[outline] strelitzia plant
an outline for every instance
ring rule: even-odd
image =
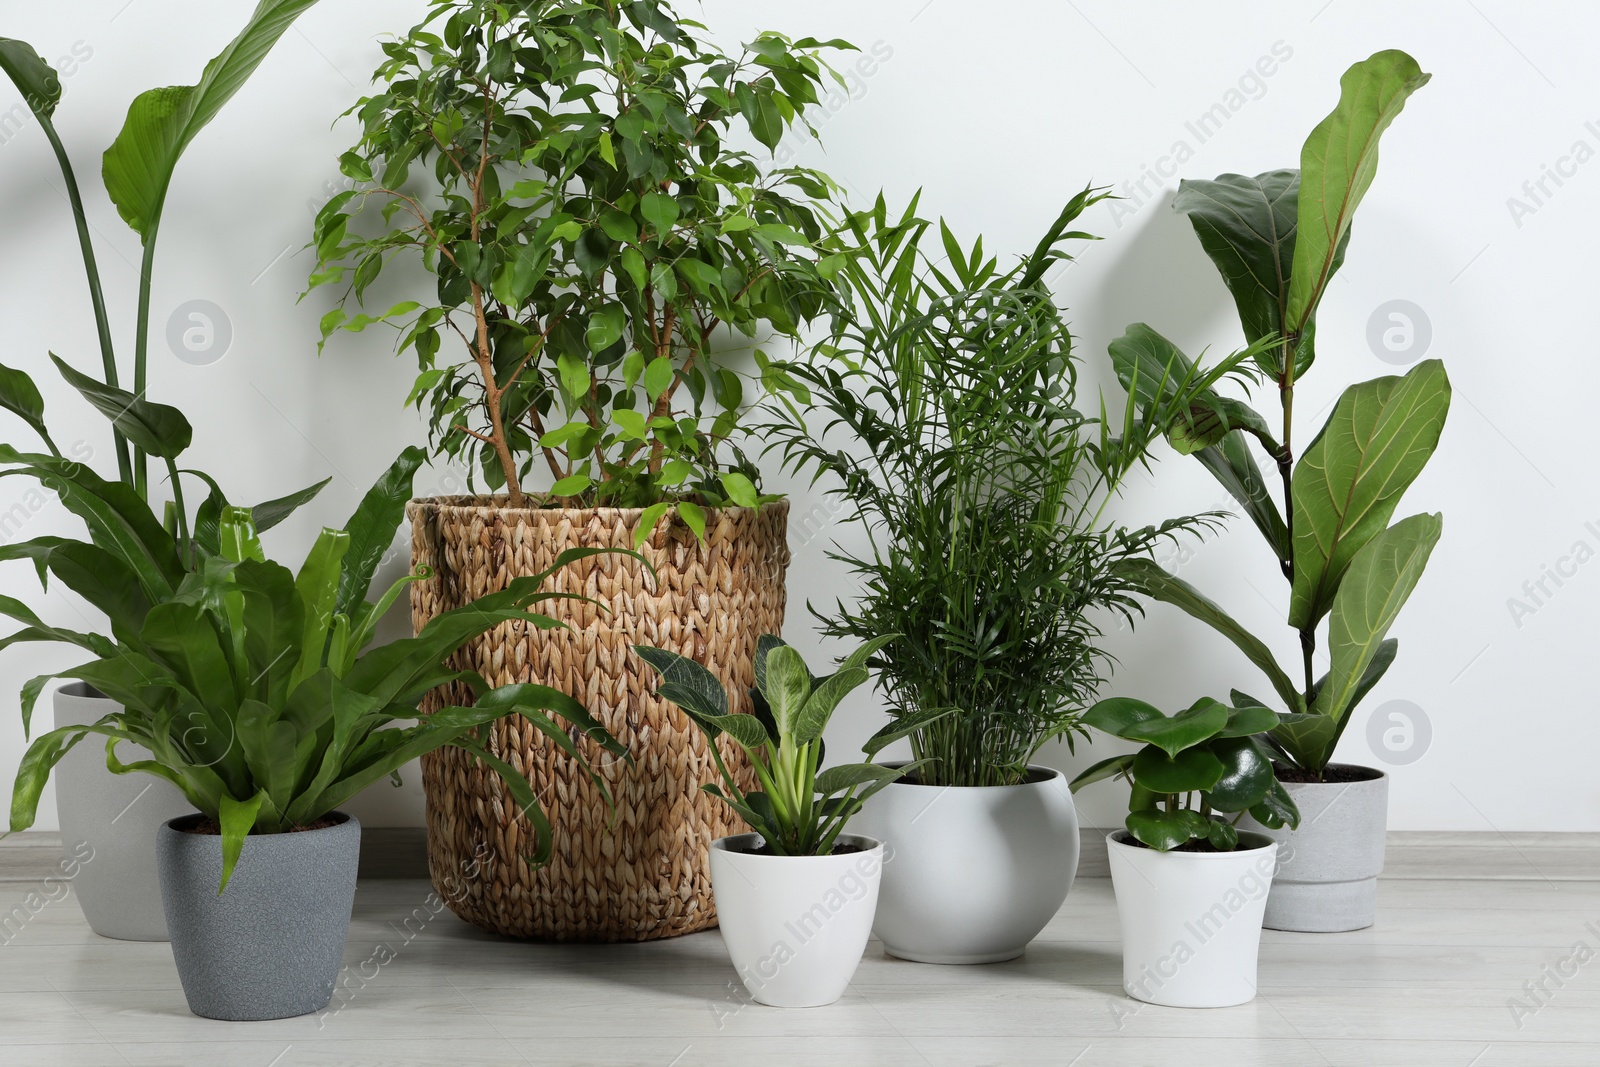
[[[868,680],[867,659],[896,638],[891,635],[869,641],[841,662],[836,672],[825,678],[813,677],[799,653],[775,636],[761,636],[755,658],[755,686],[751,691],[754,714],[730,713],[727,694],[718,678],[700,664],[669,651],[641,645],[634,650],[661,675],[657,695],[675,703],[707,734],[723,784],[703,784],[703,790],[727,803],[759,834],[772,854],[787,856],[829,856],[849,820],[861,810],[865,800],[916,766],[893,768],[868,763],[837,766],[819,771],[824,755],[823,730],[843,697]],[[747,753],[762,790],[746,793],[731,773],[715,742],[724,732]]]
[[[1186,710],[1170,717],[1148,703],[1130,698],[1111,698],[1099,702],[1084,715],[1085,724],[1116,737],[1145,744],[1141,750],[1104,759],[1082,773],[1070,785],[1074,793],[1088,784],[1114,777],[1124,778],[1132,786],[1125,828],[1140,843],[1164,853],[1197,842],[1201,851],[1232,852],[1239,846],[1237,824],[1246,812],[1268,828],[1299,827],[1300,815],[1291,797],[1273,774],[1272,753],[1260,737],[1277,725],[1277,717],[1269,708],[1249,703],[1234,708],[1205,697]]]
[[[297,573],[264,557],[259,530],[293,509],[293,501],[246,509],[231,505],[213,479],[192,471],[212,487],[192,519],[179,508],[174,537],[133,489],[53,453],[24,453],[0,444],[0,476],[35,477],[86,523],[88,541],[48,536],[4,547],[0,558],[32,558],[42,583],[53,577],[107,616],[111,636],[55,628],[12,597],[0,598],[0,611],[24,624],[0,646],[51,640],[76,645],[96,657],[85,664],[28,681],[21,696],[25,731],[43,687],[54,677],[81,680],[122,706],[95,723],[60,728],[35,739],[19,766],[10,814],[13,831],[30,828],[52,769],[72,748],[90,736],[105,737],[107,765],[114,774],[146,773],[168,781],[221,830],[224,890],[250,834],[278,834],[313,825],[360,792],[423,754],[449,744],[468,751],[497,773],[538,834],[530,860],[542,863],[551,853],[551,827],[525,777],[493,754],[472,730],[517,712],[580,761],[584,758],[567,729],[545,713],[552,712],[620,758],[627,753],[575,699],[542,685],[515,685],[494,689],[477,673],[448,666],[446,660],[467,642],[498,624],[553,627],[558,623],[528,610],[543,599],[571,596],[541,590],[550,574],[597,551],[576,549],[558,556],[551,569],[432,620],[414,637],[373,646],[377,624],[418,573],[401,578],[374,602],[367,599],[375,571],[398,526],[424,452],[408,448],[370,490],[343,529],[324,529]],[[129,441],[174,465],[189,443],[190,427],[180,412],[95,383],[84,393],[109,409]],[[463,682],[477,695],[474,703],[420,715],[417,704],[431,689]],[[151,757],[125,763],[117,755],[123,742],[144,746]],[[8,371],[14,388],[33,389],[25,373]],[[43,427],[43,402],[31,408]]]

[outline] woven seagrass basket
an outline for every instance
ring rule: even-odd
[[[553,859],[536,871],[520,859],[531,845],[531,829],[495,774],[453,747],[423,758],[430,874],[440,896],[465,921],[502,935],[560,940],[635,941],[682,935],[716,925],[706,850],[714,839],[747,829],[725,805],[698,788],[718,777],[705,736],[676,707],[653,696],[654,674],[631,649],[640,642],[694,658],[720,677],[740,711],[748,711],[756,641],[762,633],[781,633],[785,608],[787,501],[756,508],[707,509],[706,536],[701,542],[673,515],[659,523],[641,552],[657,570],[656,580],[634,559],[600,555],[572,565],[551,579],[549,589],[585,595],[611,609],[573,600],[546,600],[536,610],[568,624],[566,629],[540,630],[522,623],[504,623],[461,651],[453,665],[479,671],[492,686],[529,681],[552,686],[580,700],[633,754],[631,765],[572,732],[609,787],[618,807],[614,820],[597,788],[569,756],[518,716],[502,720],[485,730],[491,749],[527,776],[554,825]],[[414,501],[409,505],[415,562],[434,572],[410,587],[414,626],[505,587],[512,578],[542,572],[565,550],[577,547],[631,547],[641,511],[628,509],[509,509],[504,498],[448,497]],[[746,789],[755,783],[741,752],[723,737],[721,753]],[[434,711],[446,694],[436,691],[422,707]]]

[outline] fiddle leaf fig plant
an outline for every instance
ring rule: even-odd
[[[1340,397],[1326,423],[1297,458],[1293,442],[1296,385],[1315,362],[1317,313],[1331,279],[1345,261],[1354,213],[1375,177],[1380,139],[1414,92],[1430,80],[1409,55],[1391,49],[1354,65],[1342,76],[1339,106],[1312,131],[1302,150],[1300,169],[1182,182],[1173,208],[1186,216],[1229,289],[1260,368],[1276,383],[1281,419],[1276,428],[1244,401],[1210,391],[1194,400],[1189,421],[1168,436],[1176,451],[1194,456],[1231,494],[1264,538],[1288,586],[1287,618],[1299,647],[1300,663],[1284,669],[1271,648],[1191,585],[1143,558],[1121,564],[1144,594],[1176,606],[1218,630],[1264,673],[1282,707],[1269,741],[1282,761],[1320,781],[1356,706],[1393,664],[1399,643],[1387,636],[1442,534],[1442,516],[1424,513],[1392,522],[1402,495],[1419,475],[1438,445],[1452,397],[1448,376],[1439,360],[1420,361],[1406,373],[1351,385]],[[1170,399],[1166,380],[1182,378],[1194,362],[1146,324],[1135,324],[1109,348],[1115,371],[1142,410]],[[1313,665],[1325,621],[1330,670],[1319,678]],[[1256,455],[1264,455],[1277,478],[1265,476]],[[1234,703],[1258,701],[1235,690]]]
[[[860,811],[867,798],[898,779],[916,765],[892,768],[869,763],[837,766],[819,771],[825,753],[822,732],[843,697],[868,680],[867,660],[896,638],[891,634],[866,643],[841,662],[836,672],[825,678],[813,677],[799,653],[775,636],[761,636],[755,658],[756,687],[751,690],[754,714],[730,713],[726,691],[719,680],[705,667],[677,654],[647,646],[634,646],[638,655],[657,670],[661,680],[657,695],[678,705],[706,734],[724,784],[701,786],[706,792],[726,802],[761,836],[772,853],[787,856],[829,855],[850,818]],[[762,789],[745,793],[730,772],[715,742],[724,732],[747,753]]]
[[[1103,760],[1084,771],[1071,784],[1072,791],[1108,778],[1121,777],[1132,785],[1126,829],[1136,841],[1162,852],[1188,847],[1204,851],[1233,852],[1240,844],[1236,825],[1246,811],[1268,828],[1298,828],[1300,817],[1295,802],[1273,773],[1271,751],[1258,737],[1277,725],[1277,717],[1268,707],[1247,703],[1232,708],[1208,697],[1170,717],[1147,703],[1129,698],[1112,698],[1098,702],[1083,717],[1087,725],[1121,739],[1142,743],[1142,749]]]
[[[435,452],[462,461],[520,508],[535,472],[551,480],[550,505],[647,507],[641,539],[673,505],[696,533],[704,532],[701,505],[758,506],[760,474],[736,446],[751,359],[727,358],[728,334],[746,346],[771,333],[793,336],[825,308],[833,265],[820,253],[819,209],[837,193],[828,177],[806,168],[771,168],[754,146],[770,151],[798,124],[830,72],[821,53],[851,45],[762,33],[736,54],[725,54],[698,37],[704,27],[679,17],[664,0],[626,2],[433,0],[428,18],[404,37],[386,43],[378,91],[355,106],[363,136],[340,164],[356,188],[333,198],[315,222],[319,266],[310,287],[334,286],[340,302],[322,321],[323,340],[382,324],[398,331],[398,351],[415,353],[420,369],[409,402],[428,412]],[[436,276],[436,291],[426,302],[405,301],[373,314],[359,310],[392,263],[419,260]],[[803,388],[756,350],[753,367],[763,387],[803,394]]]

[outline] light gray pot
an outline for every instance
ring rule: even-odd
[[[239,862],[224,893],[218,895],[222,866],[221,837],[181,832],[178,819],[160,828],[156,848],[166,917],[179,976],[191,1011],[202,1017],[231,1021],[273,1020],[318,1012],[328,1005],[337,979],[353,906],[359,853],[360,825],[356,818],[334,812],[341,824],[318,830],[246,838]]]
[[[1065,775],[1049,768],[1033,767],[1034,780],[1015,786],[944,787],[896,782],[873,796],[850,824],[850,830],[884,841],[886,848],[874,932],[890,955],[922,963],[974,964],[1016,959],[1054,916],[1069,893],[1077,869],[1079,844],[1077,816]]]
[[[162,779],[143,773],[117,775],[107,769],[104,737],[89,734],[67,754],[52,773],[62,841],[62,871],[71,873],[73,889],[90,927],[101,936],[122,940],[167,941],[154,848],[157,831],[165,822],[195,810],[176,788]],[[121,706],[78,681],[58,687],[53,696],[55,728],[88,725],[120,710]],[[124,763],[151,756],[143,747],[122,742],[116,750]]]
[[[1368,780],[1343,783],[1283,783],[1302,814],[1299,830],[1270,830],[1246,815],[1239,827],[1263,834],[1279,843],[1278,867],[1267,903],[1264,925],[1269,929],[1305,932],[1343,932],[1369,928],[1375,921],[1377,880],[1384,866],[1389,778],[1382,771],[1333,763],[1334,768],[1363,770],[1376,776]]]

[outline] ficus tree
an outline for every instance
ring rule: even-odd
[[[736,447],[747,377],[759,376],[765,388],[804,390],[757,349],[754,375],[741,374],[723,334],[755,343],[768,334],[792,335],[826,307],[834,266],[816,249],[825,229],[818,212],[837,192],[829,178],[808,168],[770,166],[765,156],[804,116],[830,72],[822,52],[851,45],[762,33],[735,56],[718,50],[663,0],[617,2],[436,0],[423,24],[383,46],[387,57],[375,76],[382,89],[354,107],[363,135],[340,165],[357,186],[324,207],[314,225],[319,264],[310,287],[335,286],[341,303],[322,320],[323,339],[384,324],[397,329],[399,352],[414,352],[420,369],[409,402],[429,413],[434,452],[460,460],[518,507],[535,472],[554,484],[546,500],[562,506],[603,505],[650,508],[641,536],[674,504],[690,527],[703,530],[702,504],[755,506],[761,501],[758,472]],[[427,302],[405,301],[373,315],[358,310],[396,259],[419,259],[436,277],[436,291]]]
[[[1182,183],[1173,207],[1188,218],[1235,301],[1245,336],[1260,347],[1259,367],[1275,383],[1281,417],[1275,425],[1244,401],[1212,393],[1196,398],[1191,421],[1170,439],[1177,451],[1195,456],[1233,496],[1267,543],[1289,588],[1287,618],[1299,645],[1300,663],[1285,670],[1268,646],[1197,589],[1145,559],[1124,564],[1145,593],[1207,623],[1238,647],[1267,678],[1282,705],[1278,726],[1267,736],[1283,762],[1322,777],[1354,709],[1394,662],[1399,643],[1386,635],[1417,584],[1442,531],[1442,516],[1422,513],[1392,523],[1400,498],[1420,473],[1439,442],[1452,396],[1448,376],[1439,360],[1422,361],[1405,374],[1358,383],[1343,391],[1326,423],[1299,454],[1293,441],[1296,388],[1316,360],[1316,317],[1330,281],[1344,262],[1355,212],[1375,177],[1380,139],[1413,93],[1430,79],[1411,56],[1394,50],[1377,53],[1344,73],[1338,107],[1314,129],[1303,146],[1300,168]],[[1192,365],[1188,357],[1148,325],[1136,324],[1110,346],[1116,372],[1141,406],[1164,401],[1163,378]],[[1313,661],[1324,633],[1331,669],[1318,678]],[[1234,706],[1265,704],[1235,690]],[[1255,457],[1264,453],[1276,478],[1265,475]]]

